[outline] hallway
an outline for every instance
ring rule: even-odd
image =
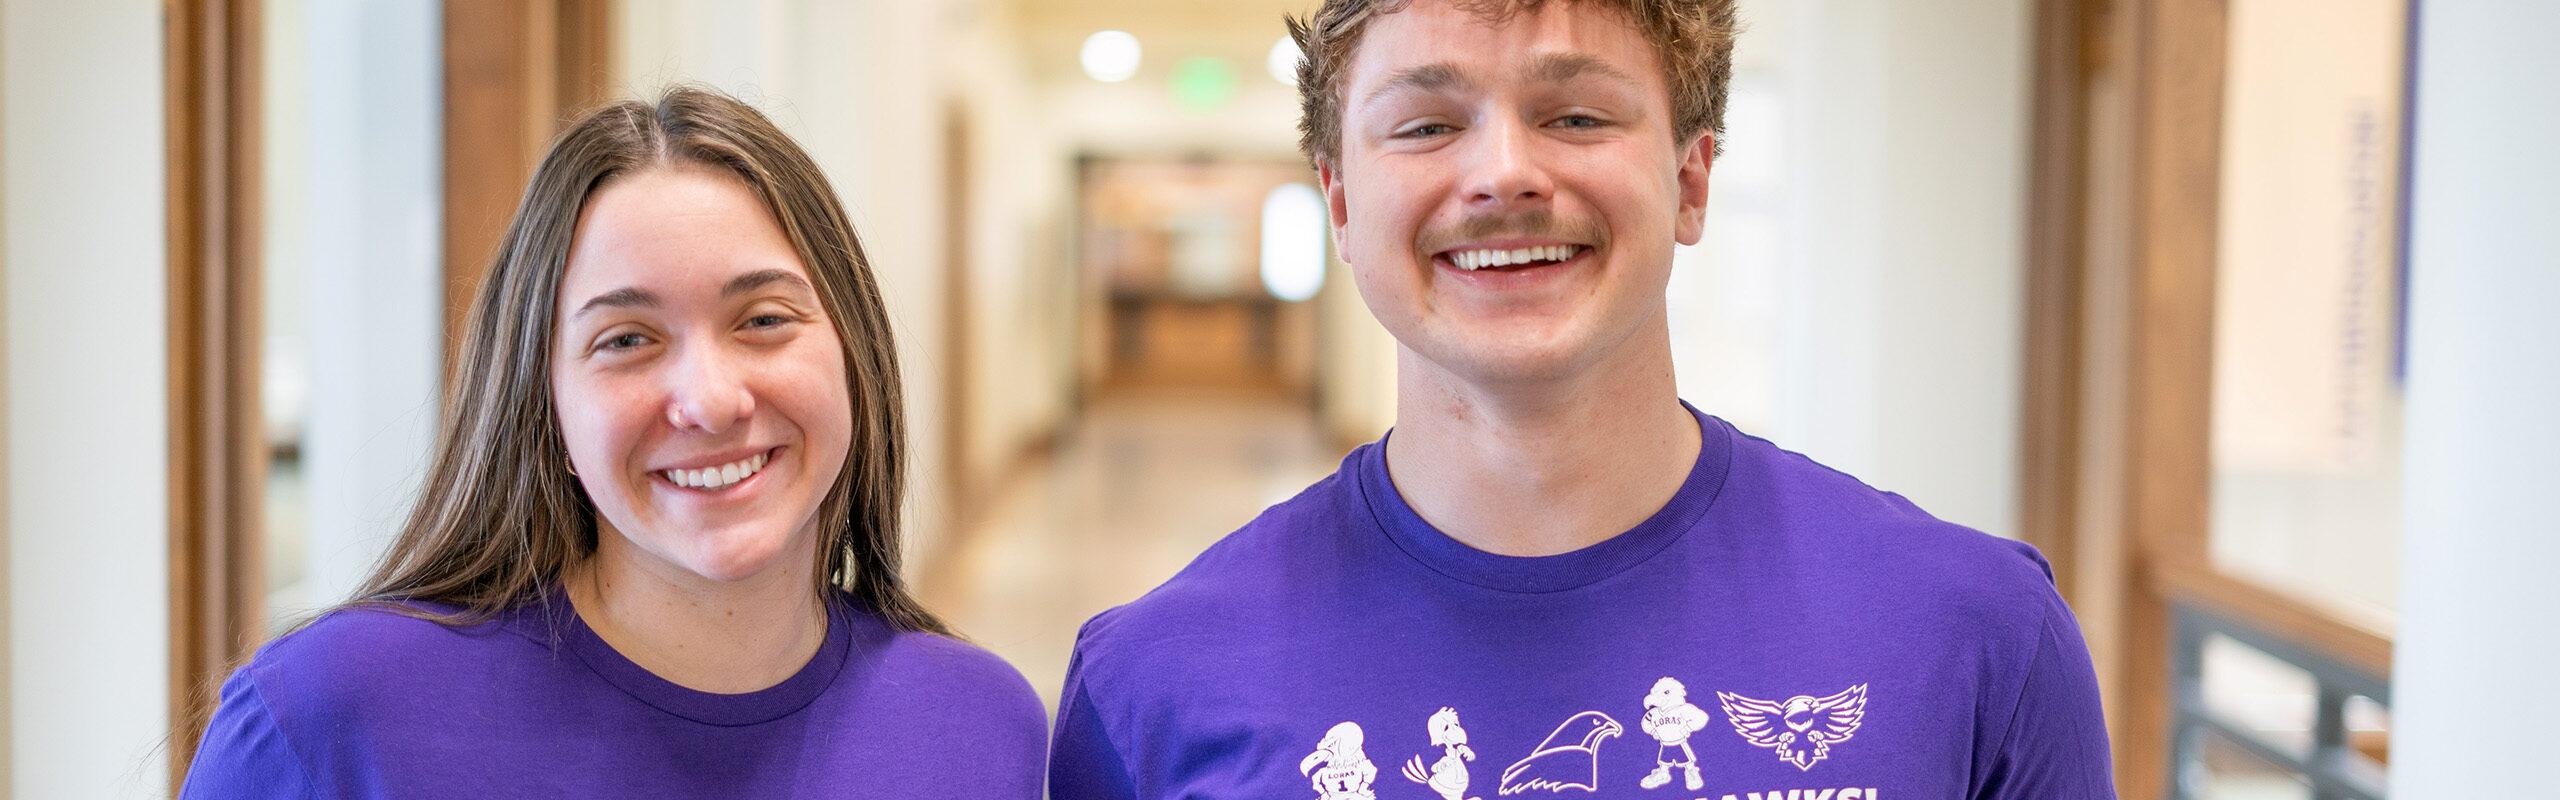
[[[1094,614],[1133,599],[1176,573],[1205,548],[1267,507],[1290,497],[1333,470],[1341,453],[1324,441],[1310,412],[1284,397],[1241,389],[1150,387],[1112,391],[1094,399],[1054,453],[1029,464],[998,489],[949,551],[926,558],[919,588],[925,602],[963,635],[1013,662],[1054,710],[1079,626]]]

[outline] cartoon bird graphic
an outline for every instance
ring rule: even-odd
[[[1716,693],[1728,720],[1737,732],[1755,746],[1774,749],[1779,758],[1805,771],[1828,756],[1832,745],[1849,740],[1861,724],[1867,701],[1868,684],[1859,684],[1827,697],[1794,696],[1781,703],[1755,699],[1720,691]]]
[[[1467,744],[1467,734],[1453,708],[1444,707],[1432,715],[1427,722],[1431,745],[1444,747],[1444,755],[1426,771],[1421,755],[1414,756],[1403,766],[1402,773],[1407,780],[1424,785],[1446,800],[1479,800],[1464,797],[1471,780],[1465,762],[1475,760],[1475,754]]]
[[[1506,796],[1534,790],[1557,792],[1567,788],[1578,788],[1588,792],[1596,791],[1598,779],[1598,748],[1605,739],[1623,734],[1624,729],[1617,721],[1599,711],[1584,711],[1568,719],[1557,728],[1530,755],[1511,765],[1502,773],[1498,793]]]
[[[1376,766],[1365,756],[1363,731],[1356,723],[1347,721],[1338,724],[1329,730],[1315,751],[1301,761],[1300,772],[1309,778],[1320,800],[1375,800],[1371,786],[1376,776]]]

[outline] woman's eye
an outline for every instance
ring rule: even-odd
[[[599,349],[609,351],[626,350],[639,347],[647,343],[647,338],[641,334],[635,333],[624,333],[607,338],[599,344]]]
[[[791,319],[782,315],[767,314],[751,317],[747,323],[749,327],[764,328],[775,327],[789,323]]]

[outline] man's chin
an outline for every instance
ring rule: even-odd
[[[1446,346],[1416,351],[1419,356],[1432,362],[1442,372],[1467,385],[1489,388],[1512,386],[1531,386],[1567,382],[1579,375],[1594,361],[1584,337],[1508,337],[1493,335],[1472,337]]]

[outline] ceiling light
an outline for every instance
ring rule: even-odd
[[[1128,32],[1117,30],[1103,30],[1090,35],[1081,46],[1080,59],[1083,69],[1093,79],[1104,82],[1119,82],[1127,80],[1135,75],[1141,63],[1142,49],[1138,39]]]
[[[1283,35],[1275,42],[1266,59],[1267,68],[1274,79],[1285,85],[1295,86],[1297,82],[1297,74],[1302,52],[1291,36]]]

